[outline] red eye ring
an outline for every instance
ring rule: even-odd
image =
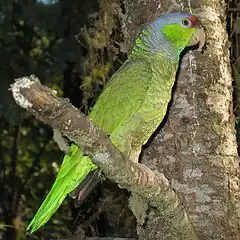
[[[182,21],[182,25],[185,27],[191,27],[192,25],[192,24],[190,20],[186,18],[187,19],[185,19]]]

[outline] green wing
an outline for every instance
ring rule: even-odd
[[[107,133],[114,144],[118,147],[120,151],[124,152],[128,146],[124,143],[124,137],[127,142],[126,134],[128,134],[135,131],[137,127],[138,117],[136,115],[143,104],[145,100],[150,83],[151,85],[152,75],[152,71],[150,63],[144,59],[137,59],[135,60],[129,59],[112,77],[106,86],[103,92],[98,99],[89,115],[89,119],[103,129]],[[136,123],[135,128],[132,124],[128,125],[131,121]],[[121,140],[119,140],[119,135],[121,135]],[[133,129],[129,129],[130,126]]]
[[[100,126],[106,132],[110,134],[117,129],[120,124],[125,124],[137,111],[141,106],[145,98],[149,85],[149,81],[151,81],[151,76],[152,74],[150,65],[147,60],[142,59],[137,60],[130,60],[126,61],[122,67],[115,73],[109,81],[90,113],[89,117],[91,121]]]

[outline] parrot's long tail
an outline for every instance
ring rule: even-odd
[[[55,212],[62,203],[66,196],[71,192],[85,179],[88,174],[97,169],[97,166],[93,163],[89,157],[83,156],[76,144],[72,144],[68,152],[65,156],[62,164],[55,181],[50,191],[27,228],[27,232],[33,233],[46,223]]]

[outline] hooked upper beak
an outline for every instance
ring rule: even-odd
[[[188,46],[193,46],[197,44],[199,44],[198,51],[202,51],[202,49],[205,44],[206,37],[205,32],[202,26],[198,26],[200,27],[196,27],[196,31],[195,33],[190,40]]]

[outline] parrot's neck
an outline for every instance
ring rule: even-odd
[[[181,51],[187,46],[182,46],[180,45],[176,47],[168,41],[160,31],[157,32],[152,30],[151,25],[146,28],[146,29],[142,30],[142,31],[136,40],[134,46],[132,50],[132,55],[137,55],[156,54],[160,54],[164,57],[170,58],[170,59],[174,61],[178,61],[180,56]]]

